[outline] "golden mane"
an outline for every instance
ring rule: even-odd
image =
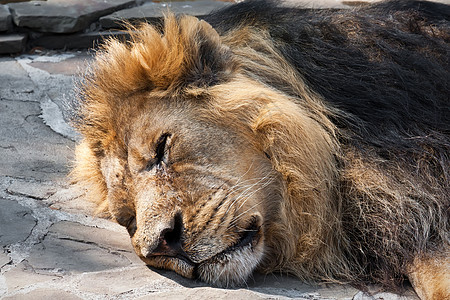
[[[280,254],[285,259],[266,257],[267,269],[288,269],[305,279],[315,269],[318,278],[330,278],[335,271],[329,268],[346,268],[337,248],[342,247],[345,241],[336,241],[336,232],[342,228],[336,216],[341,204],[331,202],[337,195],[337,178],[336,159],[339,155],[334,126],[328,119],[334,113],[325,107],[318,96],[310,91],[302,79],[262,33],[246,28],[238,29],[221,38],[210,25],[195,18],[186,16],[177,18],[170,14],[165,20],[162,32],[147,24],[143,24],[133,30],[131,40],[126,44],[110,39],[96,59],[82,91],[83,101],[81,112],[91,124],[82,124],[80,131],[88,138],[90,145],[81,144],[77,149],[77,160],[83,162],[88,155],[91,162],[96,156],[95,152],[108,147],[109,143],[123,143],[126,120],[144,106],[146,99],[154,97],[166,101],[204,93],[208,99],[204,111],[204,118],[225,122],[225,126],[237,127],[270,156],[276,170],[281,174],[286,185],[283,192],[285,199],[280,212],[281,216],[275,226],[269,229],[269,235],[273,236],[273,242],[268,248],[281,248]],[[98,167],[78,162],[74,177],[88,181],[93,198],[102,200],[99,209],[108,208],[105,202],[107,190]],[[296,93],[291,95],[275,90],[264,82],[264,76],[277,79]],[[145,93],[146,97],[133,97]],[[300,257],[293,258],[298,253],[302,253]]]

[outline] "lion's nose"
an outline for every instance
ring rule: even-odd
[[[181,215],[177,214],[174,218],[173,227],[164,228],[161,232],[159,238],[159,242],[156,248],[152,252],[147,254],[146,257],[157,256],[173,256],[186,255],[182,248],[181,242],[182,230],[182,220]]]

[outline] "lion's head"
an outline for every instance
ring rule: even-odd
[[[83,137],[76,150],[75,178],[87,185],[92,197],[98,201],[100,210],[106,211],[120,224],[127,228],[136,252],[148,265],[172,270],[186,277],[197,278],[221,286],[235,285],[244,282],[256,267],[266,270],[306,267],[319,268],[325,266],[333,251],[333,231],[338,230],[335,214],[338,209],[330,200],[335,188],[335,154],[337,150],[333,127],[326,117],[328,113],[261,33],[255,35],[250,29],[242,28],[222,37],[205,22],[192,17],[177,18],[168,16],[161,31],[147,24],[136,29],[128,43],[111,40],[99,54],[82,87],[77,126]],[[282,86],[290,88],[290,94],[273,87],[262,77],[263,73]]]

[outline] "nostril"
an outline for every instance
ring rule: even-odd
[[[182,218],[180,214],[178,214],[174,217],[172,226],[162,230],[159,237],[159,241],[157,246],[152,252],[147,255],[147,257],[152,256],[177,256],[184,253],[182,249],[181,240],[183,227],[182,222]]]
[[[165,229],[161,234],[161,240],[166,242],[168,246],[174,248],[172,247],[180,246],[181,241],[182,229],[182,218],[180,214],[176,214],[174,218],[174,224],[172,229]]]

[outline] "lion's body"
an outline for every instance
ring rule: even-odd
[[[357,283],[374,281],[390,285],[399,283],[408,275],[422,298],[450,297],[449,223],[450,195],[450,75],[449,71],[450,7],[437,3],[402,1],[349,10],[315,10],[283,8],[264,1],[248,1],[205,17],[208,23],[189,17],[168,17],[160,30],[147,25],[140,27],[129,46],[111,41],[98,59],[84,86],[77,125],[84,137],[77,149],[76,178],[88,185],[101,207],[128,229],[137,253],[150,265],[172,269],[185,276],[199,278],[218,285],[241,283],[253,270],[290,272],[306,280],[336,280]]]

